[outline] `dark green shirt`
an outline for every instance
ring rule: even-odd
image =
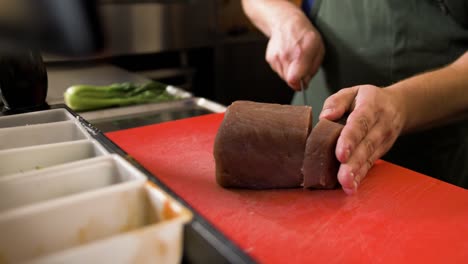
[[[468,50],[468,1],[463,0],[316,0],[311,12],[311,19],[324,38],[326,50],[323,66],[328,86],[334,91],[343,88],[363,84],[369,84],[384,87],[416,74],[442,67],[454,61]],[[400,137],[392,148],[383,159],[460,186],[468,189],[468,120]]]

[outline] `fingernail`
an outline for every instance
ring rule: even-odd
[[[332,114],[333,112],[333,110],[328,108],[326,109],[325,109],[321,112],[320,117],[324,117]]]
[[[355,176],[354,172],[351,172],[350,175],[351,179],[352,177],[353,183],[353,189],[354,189],[356,190],[358,186],[358,183]]]
[[[342,150],[344,161],[342,162],[347,162],[350,157],[351,152],[349,147],[343,147]]]
[[[353,188],[343,187],[344,192],[348,195],[352,195],[352,194],[356,193],[358,185],[357,181],[356,183],[355,174],[352,172],[351,171],[350,176],[353,180],[352,187]]]

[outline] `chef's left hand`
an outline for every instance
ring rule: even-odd
[[[350,113],[343,129],[337,143],[336,150],[336,157],[341,162],[337,177],[344,191],[348,194],[352,194],[356,192],[360,183],[374,163],[378,159],[386,153],[391,147],[401,132],[405,118],[404,113],[404,106],[396,93],[392,90],[369,85],[361,85],[343,89],[328,98],[325,102],[320,117],[330,120],[339,120],[345,113]]]

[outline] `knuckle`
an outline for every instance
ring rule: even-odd
[[[369,132],[369,123],[367,118],[363,117],[361,117],[358,122],[359,122],[362,133],[365,135]]]
[[[348,121],[350,125],[350,135],[351,135],[354,142],[358,143],[364,140],[369,131],[369,125],[366,119],[361,117],[357,117],[356,115],[350,115]],[[367,144],[366,142],[362,142],[363,144]]]
[[[375,147],[374,143],[370,140],[368,139],[364,139],[363,143],[364,143],[368,156],[371,156],[375,151]]]
[[[326,99],[325,103],[331,105],[329,104],[333,105],[338,103],[336,102],[338,102],[341,95],[340,91],[338,92],[337,92],[331,95]]]
[[[394,121],[395,119],[396,114],[396,110],[391,107],[383,105],[378,108],[378,110],[379,114],[384,118],[388,119],[390,121]]]
[[[277,55],[278,60],[285,62],[289,61],[289,59],[290,57],[288,52],[286,51],[284,52],[282,52],[278,54]]]
[[[361,85],[360,88],[361,89],[369,90],[373,90],[374,88],[374,86],[369,84],[363,84],[365,85]]]
[[[336,103],[335,102],[334,98],[330,97],[326,99],[323,105],[323,108],[321,109],[331,109],[335,108]]]
[[[346,94],[353,88],[344,88],[340,89],[337,93],[336,91],[335,95],[341,95]]]
[[[265,56],[265,60],[271,65],[274,63],[275,59],[275,55],[273,53],[269,52],[267,52]]]

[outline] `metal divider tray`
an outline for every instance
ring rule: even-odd
[[[103,132],[107,132],[162,122],[184,118],[197,116],[210,113],[220,113],[225,111],[226,107],[217,103],[201,97],[188,97],[179,100],[161,103],[145,104],[121,107],[107,109],[80,113],[81,116]]]
[[[0,263],[193,263],[253,263],[251,259],[214,228],[175,194],[113,143],[97,128],[63,105],[56,105],[48,109],[31,112],[0,115]]]

